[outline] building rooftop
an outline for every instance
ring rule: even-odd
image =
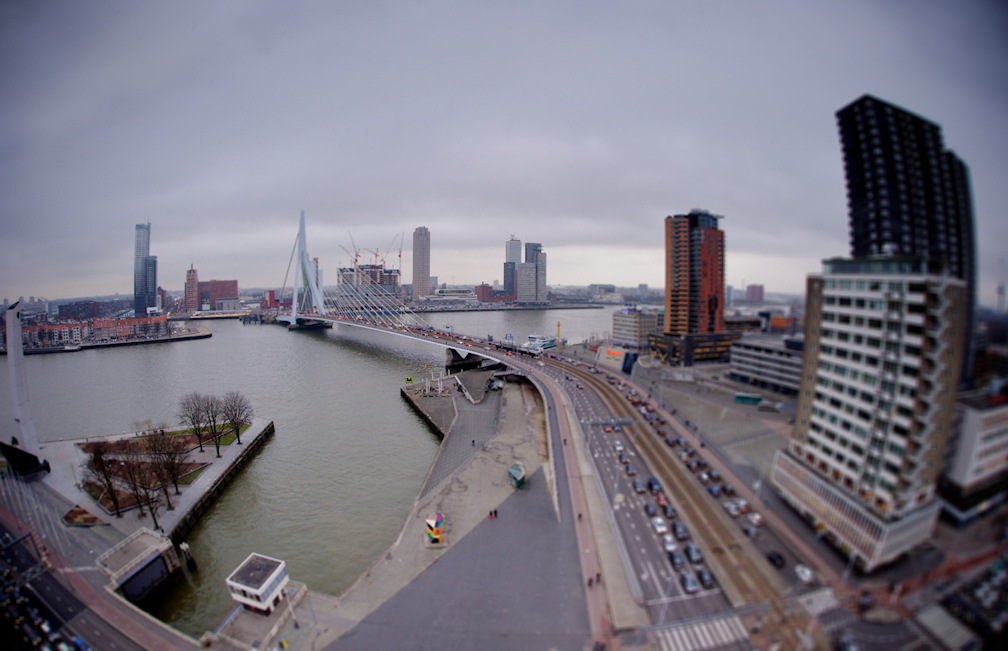
[[[283,561],[252,553],[243,563],[227,580],[231,582],[255,590],[259,590],[274,572],[283,565]]]

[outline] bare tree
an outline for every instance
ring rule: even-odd
[[[179,436],[165,434],[163,428],[159,428],[161,432],[148,437],[144,441],[144,450],[148,455],[154,472],[166,493],[165,497],[168,510],[172,510],[170,498],[167,494],[167,485],[170,481],[174,486],[176,495],[180,494],[178,482],[188,458],[185,441]]]
[[[234,432],[239,445],[241,444],[240,437],[240,431],[242,427],[247,426],[252,423],[253,413],[252,406],[246,397],[238,391],[230,391],[223,396],[222,403],[223,415],[226,422]]]
[[[163,492],[167,510],[173,510],[169,492],[169,483],[174,483],[176,494],[180,494],[177,483],[177,478],[181,465],[178,461],[178,454],[180,438],[165,434],[153,434],[143,439],[142,448],[147,457],[149,474],[155,480]]]
[[[137,484],[139,498],[146,504],[151,515],[153,528],[156,530],[160,529],[157,517],[158,510],[160,506],[160,497],[162,493],[157,485],[157,479],[151,474],[149,464],[145,464],[141,463],[140,467],[141,477],[141,481]]]
[[[136,502],[139,511],[138,516],[142,518],[145,514],[143,506],[145,502],[143,491],[143,484],[146,479],[145,475],[144,462],[136,455],[126,455],[120,462],[120,468],[125,479]]]
[[[203,452],[203,428],[206,423],[206,418],[204,406],[205,398],[200,394],[196,392],[189,392],[180,399],[178,417],[182,423],[193,431],[197,438],[199,446],[200,452]]]
[[[203,396],[203,406],[205,421],[209,429],[209,435],[212,439],[216,448],[216,457],[221,458],[220,447],[219,425],[223,423],[223,403],[219,397],[213,395]]]
[[[90,458],[87,465],[87,475],[99,484],[110,498],[116,517],[122,517],[118,493],[116,489],[115,471],[119,461],[110,455],[108,441],[98,441],[93,446]]]

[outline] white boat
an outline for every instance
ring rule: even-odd
[[[526,343],[519,347],[522,350],[534,354],[540,354],[543,352],[557,347],[557,338],[543,335],[530,335]]]

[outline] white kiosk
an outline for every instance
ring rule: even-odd
[[[280,602],[284,590],[289,580],[284,561],[253,553],[226,579],[228,589],[233,599],[247,609],[269,615]]]

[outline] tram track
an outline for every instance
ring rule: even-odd
[[[786,587],[779,576],[771,572],[768,563],[750,549],[739,528],[723,510],[719,501],[714,501],[695,477],[679,460],[651,425],[623,394],[608,383],[605,377],[568,364],[554,364],[596,392],[615,418],[630,418],[639,432],[634,445],[638,453],[651,472],[662,484],[695,542],[701,547],[708,565],[715,574],[723,593],[734,608],[765,603],[781,618],[780,597]],[[669,414],[663,413],[670,436],[687,436],[692,435]]]

